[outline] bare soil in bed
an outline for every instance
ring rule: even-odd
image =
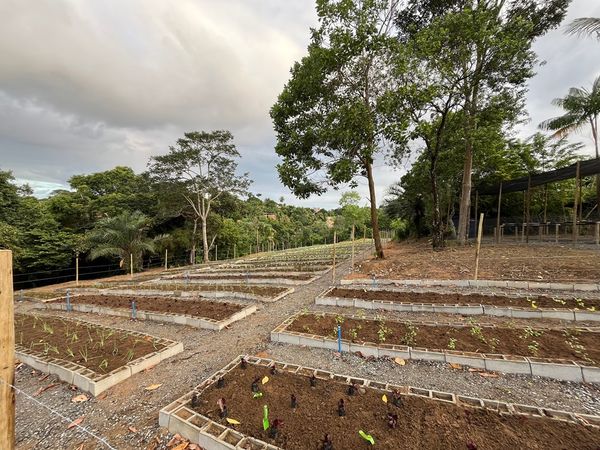
[[[349,318],[342,316],[311,314],[299,315],[286,330],[334,338],[337,337],[337,325],[341,322],[342,338],[356,342],[367,342],[391,344],[427,348],[433,350],[451,350],[471,352],[566,359],[577,361],[600,362],[600,334],[574,328],[556,329],[492,327],[480,326],[473,321],[470,326],[428,325],[420,323]]]
[[[246,293],[269,297],[274,297],[288,290],[288,287],[267,286],[253,285],[239,285],[234,284],[230,285],[216,284],[212,285],[206,284],[165,283],[161,284],[150,284],[131,287],[131,289],[142,292],[145,290],[160,290],[164,291],[207,292],[213,291]],[[127,285],[117,289],[128,289]]]
[[[326,295],[330,297],[353,298],[368,300],[388,301],[402,303],[449,304],[464,304],[468,305],[481,304],[498,306],[555,308],[580,309],[593,308],[600,311],[600,298],[592,299],[580,299],[576,297],[551,297],[539,295],[534,295],[527,297],[513,297],[497,295],[485,295],[474,293],[468,295],[457,293],[444,294],[432,292],[404,292],[381,290],[376,291],[356,289],[335,288]]]
[[[150,337],[142,338],[128,334],[124,332],[81,322],[56,317],[15,314],[15,339],[16,343],[32,350],[42,352],[48,356],[79,364],[97,373],[107,373],[126,364],[131,361],[161,349],[165,347]]]
[[[243,309],[243,306],[235,303],[221,302],[206,300],[196,300],[188,299],[184,300],[176,298],[162,297],[158,296],[154,297],[105,295],[82,295],[71,297],[72,304],[88,304],[123,309],[130,309],[132,300],[136,302],[136,306],[138,310],[187,315],[212,319],[219,321],[226,318]],[[65,303],[66,299],[62,298],[51,303]]]
[[[600,278],[600,260],[597,249],[579,248],[548,244],[535,244],[527,245],[509,244],[491,245],[483,243],[480,251],[479,278],[495,280],[524,280],[546,282],[598,282]],[[370,259],[356,266],[356,271],[349,278],[368,278],[375,274],[378,278],[399,279],[473,279],[474,273],[475,245],[460,247],[450,246],[442,251],[433,251],[430,244],[424,241],[412,242],[392,243],[385,247],[385,260]]]
[[[382,402],[383,392],[370,388],[349,397],[347,385],[335,381],[318,379],[315,387],[311,387],[307,376],[282,372],[272,375],[268,368],[254,366],[249,364],[246,369],[236,368],[224,377],[225,387],[217,388],[215,383],[202,393],[197,411],[210,418],[227,426],[226,421],[219,416],[218,399],[224,399],[228,409],[228,417],[241,422],[234,429],[289,450],[319,449],[325,433],[331,434],[333,446],[336,450],[364,449],[372,447],[357,432],[362,430],[374,437],[376,449],[504,449],[508,448],[553,449],[575,448],[580,449],[596,449],[600,438],[600,429],[546,419],[517,416],[504,416],[492,411],[465,407],[412,396],[401,396],[400,407]],[[262,426],[262,414],[265,403],[269,408],[269,417],[271,425],[276,419],[283,421],[274,440]],[[254,400],[251,388],[252,381],[268,376],[270,381],[263,385],[259,383],[263,397]],[[388,412],[397,416],[397,427],[390,430],[387,419]],[[338,401],[344,399],[346,414],[343,418],[338,415]],[[295,409],[291,407],[291,394],[296,396],[298,405]]]

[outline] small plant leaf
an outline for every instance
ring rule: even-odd
[[[362,430],[359,430],[359,435],[364,439],[367,441],[372,445],[376,444],[374,439],[371,435],[367,434]]]
[[[386,395],[384,393],[382,396],[382,401],[387,404],[388,403],[388,399]]]
[[[265,431],[269,428],[270,425],[268,417],[269,414],[268,407],[267,405],[264,405],[263,410],[263,427]]]
[[[76,396],[71,399],[71,402],[76,403],[80,403],[84,402],[88,400],[88,398],[85,394],[81,394]]]
[[[261,398],[263,396],[262,392],[257,392],[253,394],[253,398]]]
[[[158,389],[161,385],[162,387],[162,383],[158,384],[152,384],[146,387],[145,390],[150,391],[152,391]]]
[[[70,429],[75,427],[82,423],[84,419],[84,416],[83,416],[76,419],[67,426],[67,429]]]
[[[397,356],[394,360],[395,363],[401,366],[404,366],[406,363],[407,362],[403,359],[398,357]]]
[[[267,376],[266,376],[262,378],[262,383],[263,385],[267,383],[269,381],[269,377]]]
[[[226,421],[230,424],[234,425],[238,425],[242,424],[240,422],[236,420],[231,418],[227,418]]]

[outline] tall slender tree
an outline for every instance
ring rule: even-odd
[[[216,238],[215,234],[209,246],[207,230],[208,219],[215,201],[224,194],[245,195],[251,182],[247,173],[237,174],[237,160],[240,156],[233,142],[233,135],[228,131],[219,130],[210,132],[193,132],[185,133],[184,137],[177,140],[176,145],[170,147],[169,154],[152,157],[149,163],[149,175],[157,182],[172,188],[169,192],[177,192],[184,199],[186,208],[191,212],[193,222],[192,243],[190,254],[190,263],[195,264],[197,226],[200,221],[204,262],[209,262],[209,251]]]
[[[399,0],[371,0],[349,1],[317,0],[316,7],[320,26],[313,30],[307,56],[293,66],[289,80],[271,111],[277,137],[276,152],[284,161],[278,165],[279,179],[299,197],[306,198],[313,194],[321,195],[330,187],[348,184],[352,187],[357,186],[356,177],[366,176],[369,190],[371,221],[377,256],[383,258],[384,254],[379,231],[373,163],[376,155],[393,147],[397,129],[402,123],[389,121],[381,102],[394,83],[389,70],[390,61],[399,43],[394,30],[394,17]]]

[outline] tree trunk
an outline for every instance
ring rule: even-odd
[[[470,138],[468,136],[465,151],[465,158],[464,163],[461,196],[459,212],[459,220],[457,234],[458,244],[463,245],[467,243],[467,233],[469,225],[470,217],[471,177],[472,173],[472,162],[473,158],[472,151],[472,143]]]
[[[595,117],[591,120],[592,124],[592,131],[595,148],[595,154],[597,160],[600,157],[599,152],[598,133],[598,129],[597,118]],[[596,201],[597,203],[596,208],[596,212],[599,218],[600,216],[600,174],[596,174]]]
[[[444,233],[444,229],[441,217],[439,198],[437,183],[436,167],[437,163],[436,158],[432,158],[430,161],[430,178],[432,193],[432,246],[435,251],[444,249],[445,244]]]
[[[371,221],[373,232],[373,236],[377,258],[384,259],[384,254],[380,236],[378,221],[378,215],[374,182],[371,162],[367,162],[366,167],[369,189],[370,199],[370,203]]]
[[[194,220],[194,224],[193,228],[192,237],[190,256],[189,261],[191,265],[195,264],[196,252],[196,246],[197,224],[198,220],[196,217]]]
[[[203,262],[208,264],[209,260],[209,249],[207,237],[207,222],[206,218],[202,218],[202,229],[203,251]]]

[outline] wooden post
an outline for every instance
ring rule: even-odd
[[[8,250],[0,250],[0,449],[14,450],[15,442],[15,396],[13,388],[15,363],[14,358],[14,316],[13,293],[12,251]]]
[[[577,242],[578,238],[578,232],[577,223],[578,213],[579,197],[580,175],[580,162],[578,161],[576,165],[576,174],[575,195],[574,199],[573,220],[573,242]]]
[[[476,190],[475,201],[475,218],[476,224],[475,222],[476,230],[478,227],[478,222],[477,224],[478,216],[478,190]]]
[[[134,254],[130,253],[130,277],[133,278],[133,255]]]
[[[555,243],[558,244],[559,242],[559,230],[560,224],[556,223],[558,224],[555,224]]]
[[[477,234],[476,254],[475,261],[475,267],[474,280],[478,280],[478,271],[479,261],[480,249],[482,234],[483,223],[484,217],[484,213],[481,213],[480,215]]]
[[[351,272],[355,271],[354,270],[354,266],[355,250],[355,226],[353,223],[352,228],[352,244],[351,263]]]
[[[76,275],[76,279],[75,279],[77,288],[79,285],[79,254],[77,251],[76,256]]]
[[[500,183],[498,199],[497,217],[496,224],[496,229],[498,230],[497,237],[497,243],[501,243],[500,230],[501,209],[501,205],[502,195],[503,185],[502,180]]]
[[[337,238],[336,231],[334,231],[333,240],[333,258],[332,277],[332,281],[335,283],[336,260],[336,242]]]
[[[168,249],[165,249],[165,258],[164,267],[166,271],[168,268]]]
[[[530,210],[531,198],[531,175],[528,176],[527,198],[526,212],[527,216],[527,225],[526,242],[529,243],[530,228],[531,218]]]
[[[236,259],[236,245],[234,242],[233,251],[233,258]]]
[[[600,245],[600,222],[596,222],[595,225],[595,242],[597,246]]]
[[[215,261],[218,261],[218,246],[219,245],[215,244]]]

